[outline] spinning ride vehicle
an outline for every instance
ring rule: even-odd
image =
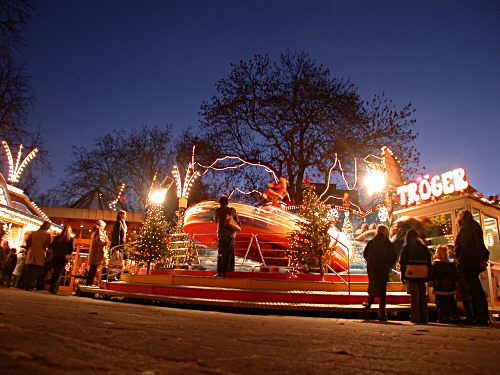
[[[288,257],[286,253],[288,246],[288,239],[290,232],[299,229],[297,222],[306,220],[297,215],[272,205],[266,205],[257,207],[241,203],[231,203],[230,206],[235,208],[242,225],[242,231],[237,234],[237,242],[235,246],[235,255],[239,257],[245,257],[251,260],[260,262],[268,266],[288,267]],[[217,234],[217,224],[214,218],[214,211],[220,205],[214,201],[204,201],[190,207],[185,213],[183,231],[192,235],[196,241],[210,248],[216,248]],[[333,226],[328,232],[331,238],[331,245],[334,251],[329,264],[336,271],[345,271],[348,267],[351,254],[351,245],[346,235]]]

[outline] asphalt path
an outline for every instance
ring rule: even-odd
[[[0,288],[0,374],[265,374],[486,374],[500,374],[500,331],[498,326],[488,327],[450,326],[439,324],[415,325],[405,321],[390,321],[386,323],[329,317],[295,316],[240,313],[147,305],[63,295],[51,295],[46,292],[27,292],[11,288]]]

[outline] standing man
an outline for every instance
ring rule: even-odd
[[[367,263],[367,270],[369,282],[368,287],[368,300],[363,303],[366,314],[374,301],[375,297],[379,297],[379,306],[378,317],[380,321],[387,321],[386,310],[386,290],[389,274],[397,259],[396,253],[393,245],[389,238],[389,230],[387,226],[383,225],[379,225],[375,236],[367,244],[364,250],[363,255]]]
[[[46,260],[46,254],[50,245],[51,239],[50,235],[48,231],[50,228],[50,223],[46,221],[40,227],[37,231],[32,232],[26,240],[28,252],[27,254],[26,265],[25,290],[30,290],[34,288],[39,277],[43,273]]]
[[[464,210],[459,215],[457,219],[457,223],[459,227],[459,231],[455,240],[455,251],[457,266],[460,278],[465,288],[464,305],[466,313],[467,322],[480,325],[488,325],[489,319],[488,306],[487,299],[479,278],[480,273],[486,269],[489,258],[489,250],[485,247],[483,233],[481,226],[475,221],[470,211]]]
[[[233,208],[228,206],[228,198],[226,195],[222,195],[219,200],[220,207],[215,210],[215,220],[218,225],[218,247],[217,270],[217,277],[225,277],[227,272],[234,272],[235,261],[234,246],[236,235],[236,229],[227,227],[226,220],[231,217],[236,222],[238,226],[241,226],[236,210]]]

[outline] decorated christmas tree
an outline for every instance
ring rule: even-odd
[[[304,200],[303,205],[300,211],[300,216],[304,219],[297,222],[299,228],[290,234],[289,248],[287,252],[289,256],[289,265],[295,273],[300,269],[318,269],[323,277],[325,267],[334,249],[330,245],[331,239],[328,233],[329,229],[334,225],[335,218],[329,214],[329,207],[323,204],[315,192],[313,185],[307,185],[304,191]]]
[[[353,226],[350,220],[349,216],[349,212],[345,212],[345,216],[342,229],[342,232],[346,234],[348,238],[348,239],[352,241],[354,238],[354,231]]]
[[[130,258],[136,262],[139,267],[143,266],[147,266],[147,273],[148,275],[151,265],[161,260],[164,255],[167,245],[166,241],[169,230],[169,224],[165,217],[162,205],[150,204],[147,209],[146,218],[137,237],[137,242],[132,251]]]

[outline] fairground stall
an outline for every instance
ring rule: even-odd
[[[435,176],[427,176],[420,178],[415,182],[398,187],[397,192],[402,208],[393,213],[396,220],[404,217],[425,218],[429,220],[429,225],[426,237],[427,245],[433,249],[438,245],[443,244],[452,246],[459,229],[456,222],[459,213],[464,210],[469,210],[473,215],[475,219],[482,227],[484,234],[484,241],[490,252],[490,261],[487,271],[481,274],[482,284],[488,296],[490,309],[494,311],[500,311],[500,249],[499,232],[500,206],[497,198],[494,197],[487,199],[472,190],[467,180],[466,173],[463,169],[457,169]]]
[[[15,248],[19,251],[24,242],[25,238],[30,232],[38,229],[44,221],[50,221],[47,215],[33,202],[29,198],[21,189],[7,183],[1,173],[0,175],[0,221],[4,231],[3,241],[7,241],[11,248]],[[51,231],[56,232],[60,232],[61,228],[55,224],[51,224]]]

